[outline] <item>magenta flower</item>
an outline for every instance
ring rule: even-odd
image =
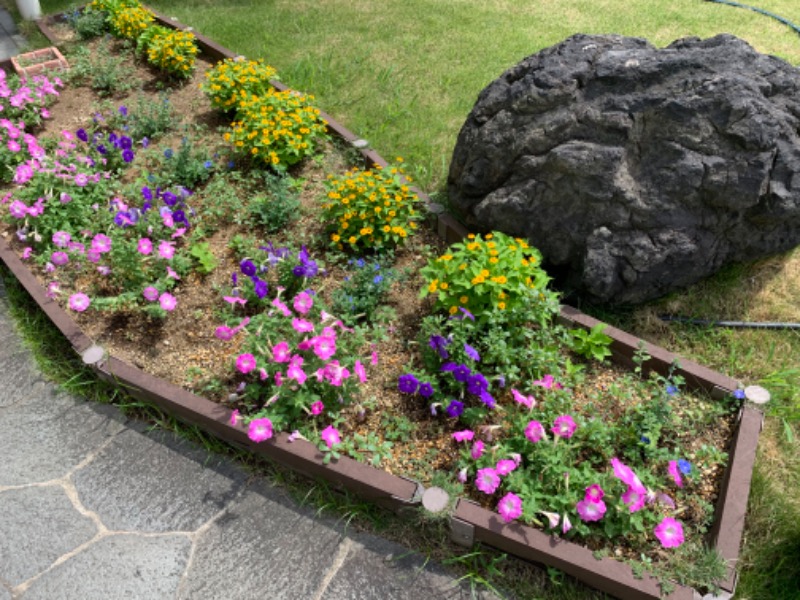
[[[63,248],[67,246],[71,240],[71,236],[68,232],[64,231],[56,231],[52,236],[52,240],[55,246]]]
[[[521,498],[514,494],[509,492],[501,499],[498,505],[498,511],[506,523],[508,523],[522,515],[522,502]]]
[[[539,380],[533,381],[532,385],[543,387],[546,389],[551,389],[554,387],[557,389],[561,389],[562,385],[554,381],[553,375],[547,373],[543,378]]]
[[[256,368],[256,362],[255,358],[252,354],[248,353],[244,353],[239,355],[236,361],[236,367],[241,373],[246,374],[252,371]]]
[[[573,419],[570,415],[561,415],[555,419],[554,426],[550,429],[555,435],[567,439],[573,436],[577,426]]]
[[[501,476],[505,476],[515,470],[518,464],[514,460],[510,459],[501,459],[495,467],[496,472]]]
[[[273,360],[274,362],[278,363],[289,362],[291,355],[291,351],[287,342],[284,341],[277,344],[272,348]]]
[[[33,248],[31,247],[25,247],[22,252],[21,257],[24,261],[30,258],[33,254]]]
[[[512,394],[514,398],[518,403],[523,405],[530,409],[534,408],[537,404],[533,395],[526,396],[522,394],[518,391],[512,387]]]
[[[315,416],[320,414],[322,413],[324,409],[324,405],[322,401],[316,401],[310,406],[311,414]]]
[[[238,419],[239,421],[240,417],[238,409],[234,409],[232,413],[229,421],[230,425],[235,426],[238,424]]]
[[[101,254],[109,252],[111,249],[111,239],[107,236],[103,234],[96,234],[92,240],[91,245],[92,249],[97,252]]]
[[[585,499],[595,502],[599,502],[605,495],[603,490],[601,486],[597,484],[593,484],[585,489]]]
[[[341,440],[339,431],[331,425],[330,425],[321,432],[321,438],[327,445],[330,450],[334,445],[340,444]]]
[[[28,206],[22,202],[18,200],[14,200],[9,206],[9,212],[14,218],[21,219],[26,218]]]
[[[315,326],[310,321],[297,318],[292,319],[292,327],[299,333],[313,332]]]
[[[294,360],[291,362],[286,374],[287,379],[292,379],[296,381],[301,385],[305,382],[307,378],[306,374],[302,368],[302,357],[293,357],[296,358],[300,358],[300,362],[295,362]]]
[[[474,438],[474,432],[471,430],[464,430],[458,431],[453,433],[452,436],[457,442],[470,441]]]
[[[683,487],[682,477],[679,469],[678,462],[673,460],[674,461],[669,461],[668,468],[668,472],[672,477],[675,484],[679,487]]]
[[[69,299],[69,307],[73,310],[78,312],[82,312],[86,310],[89,306],[91,302],[90,298],[84,293],[74,293]]]
[[[267,418],[258,418],[260,419],[255,419],[250,422],[248,430],[248,438],[257,443],[265,441],[269,439],[273,436],[273,428],[271,420]]]
[[[138,241],[137,250],[141,255],[149,255],[152,251],[153,247],[152,242],[149,238],[142,238]]]
[[[223,299],[227,302],[232,305],[237,304],[241,304],[243,307],[247,302],[247,300],[243,298],[236,296],[223,296]]]
[[[60,251],[56,251],[51,254],[50,260],[53,264],[57,266],[63,266],[69,262],[69,256],[64,252]]]
[[[89,181],[89,176],[83,173],[79,173],[74,176],[74,183],[79,187],[83,187],[87,185]]]
[[[581,519],[586,522],[600,521],[606,512],[606,505],[602,500],[596,501],[585,498],[577,503],[577,512]]]
[[[159,296],[159,290],[152,286],[149,286],[144,289],[142,293],[145,299],[151,302],[156,301]]]
[[[336,352],[336,342],[335,338],[326,336],[319,336],[314,339],[313,348],[315,354],[322,360],[329,360]]]
[[[177,302],[176,298],[168,292],[163,292],[159,297],[159,301],[161,308],[167,311],[171,311],[175,309]]]
[[[665,517],[654,529],[654,534],[659,540],[663,547],[667,548],[678,547],[683,543],[684,539],[683,529],[681,523],[673,518],[669,517]]]
[[[295,310],[299,313],[304,315],[308,313],[313,306],[313,298],[307,292],[303,291],[296,295],[293,301],[293,306]]]
[[[543,425],[538,421],[534,420],[529,422],[524,432],[527,439],[532,442],[536,443],[545,437],[545,431]]]
[[[158,252],[161,257],[168,260],[172,259],[174,255],[175,250],[174,246],[174,242],[163,240],[159,242]]]
[[[175,280],[180,280],[181,278],[176,271],[169,266],[168,265],[166,269],[167,271],[167,276]]]
[[[629,511],[632,513],[636,512],[644,507],[647,496],[647,490],[642,486],[628,486],[627,490],[623,493],[622,498],[624,504],[629,505]]]
[[[473,444],[471,451],[471,457],[475,460],[479,459],[483,453],[484,449],[484,442],[481,440],[476,440]]]
[[[276,297],[272,302],[272,305],[276,307],[280,311],[283,316],[287,317],[291,317],[292,315],[291,311],[288,308],[280,299]],[[313,331],[313,324],[312,329]]]
[[[476,487],[481,491],[487,494],[492,494],[496,491],[500,484],[500,478],[493,468],[486,468],[478,470],[476,477]]]
[[[640,480],[630,468],[616,458],[612,458],[611,462],[613,469],[614,476],[627,485],[637,488],[644,489],[644,487]]]
[[[358,378],[361,383],[367,382],[367,376],[366,371],[364,365],[359,361],[361,360],[356,360],[354,366],[354,371]]]

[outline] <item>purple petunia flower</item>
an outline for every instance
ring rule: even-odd
[[[466,343],[464,345],[464,350],[468,357],[475,361],[480,361],[480,356],[478,352],[473,347]]]
[[[411,394],[416,393],[419,386],[419,382],[417,378],[412,374],[408,373],[400,376],[398,380],[398,390],[403,393]]]
[[[255,276],[257,270],[255,265],[252,261],[248,259],[241,260],[240,267],[242,273],[249,277]]]
[[[76,135],[78,139],[84,142],[88,142],[88,135],[85,129],[81,128],[76,131]]]
[[[454,378],[458,381],[463,383],[467,381],[471,371],[466,365],[458,364],[452,371]]]
[[[442,359],[445,359],[449,357],[449,355],[446,349],[447,345],[450,343],[448,339],[440,335],[435,334],[430,336],[429,342],[429,346],[437,352]]]
[[[488,390],[488,382],[484,376],[480,373],[475,373],[467,377],[467,390],[470,394],[479,395]]]
[[[455,418],[459,417],[464,411],[464,404],[460,401],[453,399],[445,410],[449,417]]]
[[[424,382],[426,383],[421,383],[419,387],[418,392],[422,397],[426,398],[430,398],[434,393],[434,387],[428,382]]]
[[[122,153],[122,157],[125,163],[129,163],[133,161],[134,159],[134,153],[133,151],[129,149],[125,149]]]

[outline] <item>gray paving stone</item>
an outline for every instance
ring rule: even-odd
[[[131,534],[115,534],[101,539],[36,580],[25,593],[20,596],[20,600],[48,600],[61,599],[104,600],[124,598],[154,600],[174,598],[189,557],[191,544],[187,536],[175,535],[148,537]]]
[[[56,393],[47,385],[40,394],[23,402],[0,410],[0,486],[19,485],[46,481],[64,476],[112,436],[124,429],[124,419],[114,407],[82,402],[62,393]]]
[[[6,33],[11,34],[17,34],[17,28],[15,23],[11,15],[8,11],[4,9],[0,9],[0,26]]]
[[[30,354],[19,349],[14,354],[6,355],[4,353],[13,351],[13,343],[0,345],[0,373],[4,374],[0,380],[0,407],[10,406],[29,396],[35,383],[42,381],[41,375],[36,368]]]
[[[11,595],[10,592],[0,585],[0,600],[13,600]]]
[[[291,600],[313,598],[336,554],[341,535],[335,528],[313,518],[310,511],[296,506],[282,494],[265,484],[259,483],[246,491],[239,499],[232,503],[225,515],[216,521],[198,541],[186,581],[178,597],[185,600],[200,598],[224,598],[228,600],[250,600],[254,598],[269,598],[273,600]]]
[[[98,531],[91,519],[79,514],[61,486],[31,487],[0,492],[0,577],[12,585],[18,585],[46,569],[59,557],[91,539]]]
[[[484,600],[496,599],[494,595],[471,591],[468,585],[458,585],[452,575],[445,573],[440,567],[429,564],[425,557],[395,543],[369,535],[359,535],[355,537],[344,562],[328,585],[323,596],[323,600],[371,600],[377,598],[384,600],[417,600],[425,598],[448,600],[466,600],[472,598]]]
[[[112,530],[149,532],[194,531],[225,507],[243,488],[246,475],[218,457],[209,457],[208,453],[170,434],[160,433],[155,440],[131,429],[121,434],[88,465],[72,477],[84,507],[97,513],[106,527]]]

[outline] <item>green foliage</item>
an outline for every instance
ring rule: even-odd
[[[78,12],[74,19],[70,21],[76,32],[82,40],[86,40],[101,36],[108,30],[107,21],[107,14],[102,11],[87,8],[83,12]]]
[[[611,337],[603,333],[607,326],[605,323],[600,323],[592,327],[589,331],[580,328],[570,330],[572,347],[573,351],[582,356],[602,362],[606,357],[611,356],[612,353],[609,347],[612,341]]]
[[[384,251],[404,244],[407,237],[417,228],[419,218],[418,197],[409,189],[401,167],[389,167],[385,169],[377,166],[369,170],[352,169],[339,176],[329,175],[325,185],[327,197],[322,205],[322,218],[328,225],[332,245],[339,249],[348,248],[353,251],[370,250]]]
[[[196,259],[198,265],[195,269],[200,273],[206,275],[211,273],[218,265],[218,261],[211,250],[208,242],[200,242],[191,246],[189,250],[189,254]]]
[[[93,54],[85,45],[77,48],[72,59],[72,66],[67,76],[71,82],[88,86],[102,97],[121,94],[135,88],[137,84],[130,76],[123,57],[112,56],[108,41],[103,41],[97,47]]]
[[[185,136],[181,140],[180,145],[175,152],[170,148],[166,149],[160,162],[156,177],[163,185],[179,185],[191,190],[204,183],[211,177],[215,169],[212,153],[205,146],[200,146],[194,138]]]
[[[300,204],[298,195],[291,182],[291,178],[266,172],[262,177],[259,185],[260,191],[247,200],[247,214],[250,222],[262,228],[268,233],[275,233],[282,230],[299,216]]]
[[[396,276],[395,272],[378,261],[368,261],[362,258],[349,260],[349,275],[345,277],[340,286],[334,291],[332,307],[334,313],[348,324],[352,325],[362,320],[369,323],[373,321],[376,311],[382,303]]]

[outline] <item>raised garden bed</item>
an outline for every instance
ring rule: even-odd
[[[48,72],[66,71],[69,67],[68,62],[57,47],[50,47],[18,55],[11,58],[11,62],[17,74],[21,77],[28,78]]]
[[[280,434],[266,443],[252,443],[243,427],[231,425],[232,410],[217,402],[212,402],[176,385],[149,375],[139,368],[109,355],[93,341],[55,301],[48,297],[47,291],[5,241],[0,241],[0,256],[79,353],[106,380],[119,383],[133,396],[156,404],[185,421],[199,426],[225,440],[310,475],[321,477],[389,507],[397,509],[420,504],[426,490],[418,483],[342,456],[333,462],[314,444],[300,440],[290,441],[288,434]],[[524,525],[504,522],[498,514],[462,498],[458,503],[451,518],[454,539],[467,545],[482,541],[526,559],[556,567],[599,589],[623,598],[658,598],[661,594],[658,582],[650,577],[636,578],[631,567],[610,558],[597,559],[590,550]],[[728,576],[720,585],[721,589],[732,593],[736,582],[735,564],[741,539],[748,492],[761,420],[760,412],[746,405],[736,418],[736,429],[715,513],[716,518],[708,540],[729,563]],[[644,348],[652,358],[645,366],[665,374],[679,375],[685,379],[687,389],[698,389],[717,397],[732,394],[738,387],[738,382],[683,359],[678,369],[673,366],[677,357],[662,349],[644,343]],[[433,205],[417,190],[421,198],[429,204],[429,223],[442,239],[449,243],[462,240],[467,234],[452,217]],[[604,331],[613,339],[610,347],[615,361],[627,366],[634,365],[641,341],[612,327]],[[598,321],[569,307],[562,307],[560,318],[566,326],[590,330]],[[235,54],[200,36],[196,36],[202,52],[215,59],[232,58]],[[359,138],[327,115],[322,114],[330,130],[343,141],[353,144]],[[387,166],[387,162],[372,150],[359,150],[365,165]],[[688,587],[677,586],[670,598],[692,598],[696,593]],[[185,26],[155,14],[161,24],[183,30]],[[45,35],[56,38],[45,20],[39,25]],[[287,89],[281,83],[273,82],[278,89]]]

